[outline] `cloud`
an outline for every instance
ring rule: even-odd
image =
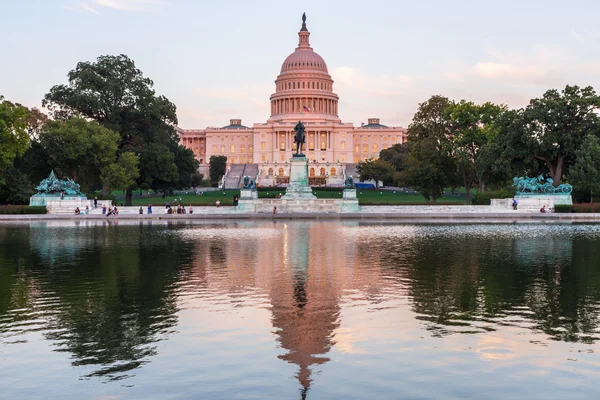
[[[109,9],[121,11],[142,11],[146,9],[150,6],[161,5],[166,4],[166,0],[86,0],[84,1],[74,2],[63,7],[73,11],[83,11],[92,13],[96,15],[102,15],[99,9]]]
[[[144,9],[148,6],[164,4],[164,1],[156,0],[94,0],[95,3],[101,6],[118,10],[125,11],[139,11]]]
[[[474,65],[473,70],[478,76],[488,79],[497,79],[502,80],[506,79],[510,80],[529,81],[537,82],[548,78],[550,72],[540,65],[517,65],[505,63],[489,62],[481,62]]]

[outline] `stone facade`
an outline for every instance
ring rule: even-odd
[[[322,57],[310,48],[310,34],[304,23],[299,33],[299,44],[293,53],[286,58],[282,65],[280,74],[275,81],[275,92],[271,96],[271,116],[265,123],[254,123],[252,127],[243,126],[240,119],[231,119],[230,124],[221,128],[191,129],[177,128],[182,145],[192,149],[204,168],[212,155],[223,155],[228,157],[228,164],[259,164],[258,184],[271,185],[289,179],[290,160],[295,150],[293,141],[294,127],[301,120],[306,126],[306,143],[304,152],[309,160],[309,178],[321,178],[329,184],[343,184],[347,166],[369,158],[377,158],[381,150],[406,141],[406,129],[399,127],[390,127],[380,124],[379,118],[370,118],[366,124],[356,127],[351,123],[343,123],[338,115],[338,95],[333,92],[333,80]]]

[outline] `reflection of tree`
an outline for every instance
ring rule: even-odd
[[[84,247],[77,253],[62,255],[45,260],[35,254],[42,248],[41,256],[49,246],[43,239],[54,240],[52,236],[38,236],[32,248],[20,254],[32,253],[29,273],[44,286],[45,295],[52,294],[53,300],[50,308],[42,302],[38,311],[50,321],[44,328],[45,336],[57,344],[59,351],[66,351],[74,355],[73,365],[98,366],[86,376],[106,376],[112,379],[121,379],[129,371],[148,361],[148,357],[156,353],[152,343],[158,341],[177,321],[175,315],[177,310],[174,283],[178,278],[180,267],[190,261],[191,244],[186,244],[174,235],[167,235],[142,224],[134,226],[84,228],[90,244]],[[59,228],[51,234],[60,236],[69,242],[82,233],[79,229]],[[3,249],[11,253],[13,249]]]
[[[493,235],[488,236],[476,235],[431,235],[431,237],[416,236],[400,242],[391,237],[376,246],[368,245],[368,257],[376,256],[381,264],[387,266],[392,274],[408,283],[414,311],[418,314],[417,318],[427,322],[427,328],[435,335],[444,335],[454,332],[478,332],[495,329],[498,324],[520,324],[513,318],[503,321],[499,319],[509,316],[534,321],[533,329],[538,329],[558,340],[575,341],[589,341],[599,322],[595,306],[600,300],[600,279],[597,273],[600,260],[595,239],[573,238],[567,235],[556,235],[542,238],[528,237],[494,239]]]

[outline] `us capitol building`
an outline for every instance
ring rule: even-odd
[[[310,33],[306,26],[306,18],[303,14],[303,20],[298,46],[283,62],[280,73],[275,82],[275,92],[271,96],[270,118],[264,123],[254,123],[252,127],[243,126],[240,119],[231,119],[230,124],[221,128],[191,129],[176,128],[182,145],[192,150],[201,164],[200,169],[207,174],[209,157],[222,154],[227,157],[228,170],[225,180],[225,187],[239,187],[243,176],[247,175],[257,179],[258,185],[270,186],[289,182],[289,161],[295,150],[294,139],[294,126],[301,120],[306,128],[306,143],[303,149],[309,160],[309,177],[311,185],[337,185],[343,183],[346,175],[356,175],[356,164],[362,160],[378,157],[381,150],[406,141],[406,129],[399,127],[389,127],[381,124],[378,118],[370,118],[366,124],[356,127],[351,123],[343,123],[338,115],[339,96],[333,91],[333,80],[322,57],[313,50],[309,42]]]

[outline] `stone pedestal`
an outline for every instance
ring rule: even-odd
[[[543,206],[554,208],[555,205],[572,205],[572,196],[563,194],[559,195],[549,194],[540,194],[538,195],[515,196],[518,202],[518,209],[525,210],[534,210],[539,209]],[[512,198],[506,199],[491,199],[491,207],[512,208]]]
[[[360,212],[359,204],[356,193],[356,189],[343,189],[343,201],[341,209],[341,212]]]
[[[309,185],[308,174],[308,158],[304,156],[300,157],[293,157],[290,161],[291,164],[290,169],[290,184],[286,190],[286,194],[281,198],[288,200],[297,199],[316,199],[316,195],[312,194],[312,190]]]
[[[240,200],[245,199],[243,200],[252,199],[258,199],[258,193],[255,189],[243,188],[241,189],[240,190]]]

